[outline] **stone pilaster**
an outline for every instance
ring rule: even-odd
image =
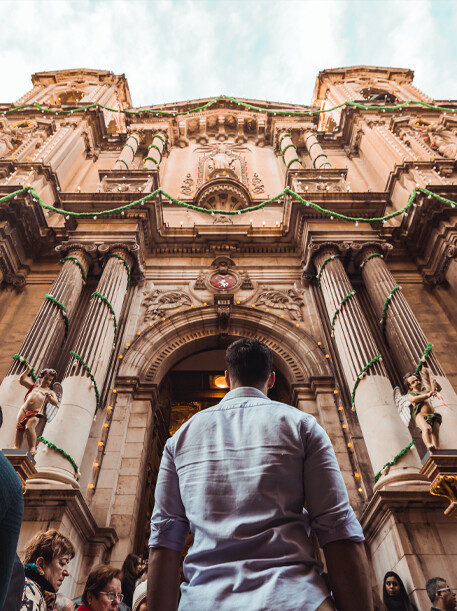
[[[68,326],[71,322],[71,316],[83,288],[89,267],[89,258],[86,253],[80,246],[69,247],[64,257],[62,268],[47,294],[37,315],[18,352],[20,359],[14,360],[0,387],[0,404],[2,408],[4,421],[0,433],[0,447],[8,447],[13,443],[16,421],[18,412],[23,402],[25,390],[19,383],[19,379],[25,368],[24,359],[33,366],[37,375],[42,368],[51,366],[66,336]]]
[[[151,169],[158,170],[162,159],[166,144],[165,137],[162,135],[157,133],[153,135],[151,146],[150,144],[148,148],[148,153],[144,160],[144,164],[147,169]]]
[[[384,260],[380,249],[375,246],[368,246],[363,249],[361,256],[362,276],[368,295],[383,328],[384,335],[400,375],[415,371],[422,358],[429,342],[402,293],[401,288],[395,281]],[[440,446],[444,448],[457,448],[457,396],[434,354],[432,350],[427,357],[427,363],[443,390],[439,393],[444,397],[445,405],[434,399],[434,406],[443,417],[443,423],[440,430]]]
[[[313,132],[306,132],[304,136],[304,141],[309,155],[312,161],[314,168],[318,169],[322,169],[331,168],[331,164],[329,162],[327,157]]]
[[[287,169],[300,169],[301,165],[298,157],[295,145],[293,144],[291,135],[288,133],[283,133],[279,138],[278,146],[284,163]]]
[[[133,262],[127,246],[99,247],[99,251],[106,252],[106,263],[96,290],[92,295],[89,307],[83,323],[62,382],[63,392],[63,399],[57,415],[44,429],[43,436],[70,455],[77,465],[81,464],[93,419],[98,407],[98,400],[110,363],[115,342],[118,323],[129,284],[130,272]],[[75,472],[71,463],[59,453],[40,443],[36,457],[39,479],[62,481],[76,486]]]
[[[131,169],[132,163],[140,143],[140,135],[137,133],[132,133],[128,137],[119,157],[115,163],[114,168],[116,170],[127,170]]]
[[[374,473],[378,473],[386,463],[411,442],[411,437],[400,419],[393,401],[393,391],[382,361],[376,361],[366,371],[366,375],[360,375],[370,361],[376,357],[379,352],[342,263],[337,248],[332,246],[326,246],[314,256],[319,280],[329,318],[332,323],[332,331],[343,371],[348,387],[352,392],[358,378],[361,378],[355,392],[354,403]],[[420,463],[416,450],[414,449],[405,455],[384,475],[377,481],[377,488],[396,481],[421,479],[418,475]]]

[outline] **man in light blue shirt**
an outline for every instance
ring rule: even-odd
[[[231,390],[219,404],[195,415],[166,443],[157,484],[151,526],[148,584],[148,611],[175,611],[177,607],[180,558],[190,528],[194,540],[183,565],[187,582],[181,585],[180,611],[330,611],[333,606],[309,537],[312,528],[324,552],[332,589],[339,611],[372,611],[372,603],[362,530],[349,503],[346,489],[329,438],[313,417],[287,405],[269,400],[266,394],[275,381],[271,351],[264,343],[252,339],[241,339],[230,345],[226,354],[226,378]]]

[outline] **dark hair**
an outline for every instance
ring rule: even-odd
[[[132,576],[135,580],[138,576],[138,564],[141,559],[139,555],[131,553],[125,559],[121,569],[123,577],[128,576]]]
[[[431,602],[434,603],[437,599],[437,590],[441,589],[446,582],[447,584],[446,580],[440,577],[434,577],[429,579],[426,583],[426,588],[427,594]]]
[[[24,553],[24,564],[35,563],[38,558],[42,556],[46,563],[50,563],[54,558],[68,555],[70,559],[74,557],[75,553],[74,546],[70,540],[55,529],[37,533],[28,543]]]
[[[261,341],[254,339],[248,339],[244,338],[234,342],[227,348],[225,358],[228,371],[232,380],[236,381],[240,386],[261,386],[266,382],[273,368],[273,360],[271,350]]]
[[[90,591],[97,599],[100,592],[104,590],[104,589],[111,580],[116,578],[120,580],[121,578],[121,572],[120,570],[109,565],[101,565],[92,570],[87,579],[81,599],[82,599],[83,604],[88,605],[87,595]]]
[[[57,374],[56,370],[50,368],[46,368],[42,370],[41,370],[39,374],[39,378],[41,379],[47,374],[51,375],[53,377],[53,381],[55,381]]]
[[[407,379],[414,376],[416,379],[420,380],[419,376],[415,373],[411,372],[407,372],[409,373],[404,374],[403,379],[404,384],[407,391],[410,387]]]
[[[385,574],[383,584],[383,600],[384,604],[389,611],[392,610],[398,609],[398,601],[402,601],[403,605],[403,609],[406,611],[412,611],[413,608],[410,602],[404,585],[401,579],[397,573],[390,571]],[[386,581],[390,576],[396,579],[398,583],[400,588],[400,592],[398,596],[394,597],[389,595],[386,588]]]

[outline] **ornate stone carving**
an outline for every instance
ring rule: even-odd
[[[231,306],[233,302],[233,295],[216,295],[214,299],[217,310],[218,324],[220,334],[227,334],[229,325]]]
[[[260,194],[265,192],[264,184],[260,178],[257,173],[254,173],[251,182],[253,187],[252,191],[256,194]]]
[[[229,216],[223,215],[216,215],[214,219],[213,224],[219,224],[223,225],[224,224],[229,225],[233,225],[233,221]]]
[[[245,147],[241,147],[234,145],[233,149],[219,143],[216,147],[202,147],[203,150],[211,150],[200,159],[198,167],[198,172],[199,176],[197,186],[199,188],[207,181],[217,178],[231,178],[247,186],[247,165],[245,159],[235,150],[245,150]]]
[[[197,290],[204,290],[206,289],[205,280],[206,276],[205,272],[201,271],[198,276],[196,281],[195,282],[194,289]]]
[[[240,288],[242,290],[251,290],[253,289],[253,285],[251,280],[247,272],[243,272],[242,277],[242,282]]]
[[[190,173],[187,173],[186,177],[183,181],[180,190],[184,195],[191,195],[192,191],[192,187],[194,183],[194,181],[192,178]]]
[[[301,309],[304,305],[304,302],[302,298],[295,289],[288,289],[287,291],[283,291],[272,289],[263,289],[256,298],[255,305],[262,305],[269,308],[286,311],[291,320],[298,321],[304,320]]]
[[[164,317],[173,310],[183,307],[184,309],[188,309],[191,305],[191,298],[185,293],[181,291],[163,291],[156,289],[149,293],[143,301],[143,305],[146,306],[146,310],[144,318],[144,322],[150,322],[156,320],[157,318]]]

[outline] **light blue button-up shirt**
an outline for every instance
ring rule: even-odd
[[[309,535],[310,528],[314,531],[321,546],[336,540],[347,539],[359,542],[364,540],[362,530],[349,503],[346,488],[329,438],[313,417],[285,404],[272,401],[256,388],[244,387],[231,390],[219,404],[193,416],[166,442],[157,483],[149,546],[167,548],[182,552],[189,527],[195,539],[184,561],[184,573],[188,582],[181,585],[180,611],[314,611],[330,595],[319,572]]]

